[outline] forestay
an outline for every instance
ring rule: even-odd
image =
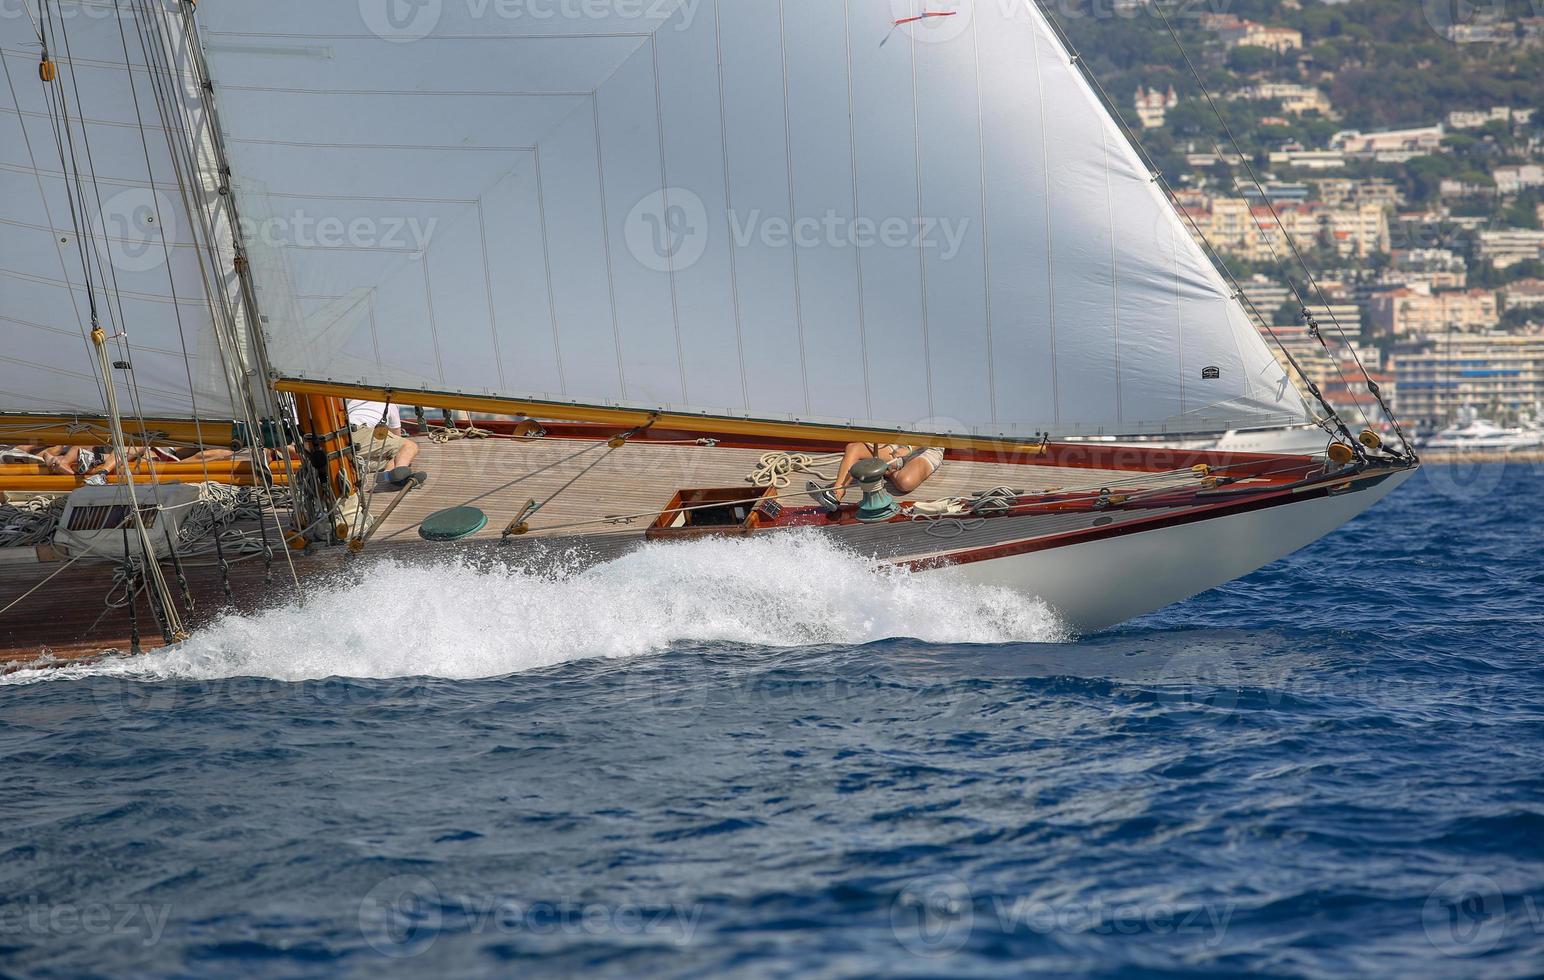
[[[288,378],[744,417],[1005,436],[1214,431],[1302,422],[1308,415],[1301,399],[1032,2],[1012,0],[922,6],[915,0],[360,0],[356,3],[203,3],[198,10],[273,366]]]
[[[211,289],[229,289],[230,234],[216,230],[224,245],[219,269],[207,267],[218,282],[206,288],[200,257],[209,263],[195,219],[184,204],[170,148],[188,141],[163,127],[145,51],[166,50],[154,63],[175,65],[174,75],[160,74],[192,136],[207,135],[200,93],[175,32],[178,18],[167,12],[159,35],[136,17],[140,3],[51,2],[47,31],[58,78],[45,84],[39,71],[44,23],[38,2],[28,0],[0,12],[0,52],[5,72],[0,98],[0,320],[5,342],[0,351],[0,412],[102,415],[106,411],[103,385],[88,338],[93,295],[104,330],[128,336],[112,345],[115,379],[124,415],[225,419],[235,417],[227,368],[215,335]]]

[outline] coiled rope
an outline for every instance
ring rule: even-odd
[[[51,497],[42,495],[23,502],[0,504],[0,547],[30,546],[48,541],[52,536],[65,506],[65,496]]]
[[[834,475],[827,475],[818,471],[816,466],[841,457],[840,453],[813,455],[800,452],[770,452],[762,455],[754,468],[745,478],[752,486],[785,488],[790,485],[795,473],[806,473],[826,483],[835,481]]]

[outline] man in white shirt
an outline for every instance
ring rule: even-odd
[[[349,399],[346,403],[356,460],[362,464],[379,464],[386,467],[385,478],[394,485],[405,486],[409,481],[421,486],[426,479],[426,474],[413,471],[411,464],[418,454],[419,448],[415,442],[404,437],[401,428],[400,414],[396,405],[377,402]],[[377,437],[376,430],[383,421],[387,429],[384,438]]]

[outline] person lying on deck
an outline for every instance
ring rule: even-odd
[[[403,436],[399,411],[397,406],[384,403],[350,399],[346,402],[356,459],[361,464],[374,463],[389,467],[384,474],[386,480],[399,488],[411,483],[419,487],[428,479],[425,473],[413,470],[412,463],[420,451],[417,443]],[[383,439],[376,435],[377,427],[384,422],[387,430]]]
[[[35,461],[52,474],[63,475],[76,475],[86,473],[102,459],[101,450],[78,446],[29,444],[9,447],[2,454],[7,461]]]
[[[886,461],[890,466],[886,479],[894,492],[904,495],[914,491],[941,467],[944,451],[942,447],[924,447],[893,444],[853,443],[847,445],[834,483],[826,488],[812,481],[806,486],[817,505],[830,512],[835,512],[842,504],[845,491],[850,482],[850,471],[855,463],[863,459],[876,458]]]

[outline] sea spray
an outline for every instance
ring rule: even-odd
[[[853,555],[822,535],[795,533],[760,539],[705,539],[687,543],[651,544],[604,564],[577,569],[555,559],[537,566],[410,565],[388,559],[363,565],[349,581],[329,584],[310,594],[305,604],[220,619],[177,647],[80,666],[16,672],[0,683],[110,675],[156,680],[256,676],[292,681],[338,676],[374,678],[417,676],[464,678],[496,676],[583,658],[637,656],[682,644],[793,647],[823,644],[855,645],[893,637],[911,637],[932,643],[1052,642],[1065,633],[1045,604],[1006,589],[967,583],[944,571],[917,573]]]

